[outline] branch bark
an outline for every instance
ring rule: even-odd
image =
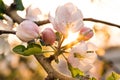
[[[50,63],[49,59],[46,58],[42,55],[34,55],[37,60],[42,66],[48,74],[48,76],[47,80],[52,80],[56,79],[63,80],[78,80],[71,77],[67,76],[66,76],[58,72],[51,66],[51,61]]]
[[[12,31],[0,30],[0,35],[3,34],[15,34],[16,32],[17,31]]]
[[[116,27],[120,28],[120,25],[109,22],[105,21],[92,18],[85,18],[82,20],[86,21],[97,22],[105,24],[112,26],[116,26]]]

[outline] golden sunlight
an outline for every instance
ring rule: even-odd
[[[65,45],[71,42],[76,40],[78,36],[78,32],[74,33],[71,31],[69,31],[68,34],[68,36],[63,43],[63,45]]]

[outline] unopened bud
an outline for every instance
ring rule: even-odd
[[[55,34],[51,28],[47,28],[42,31],[42,36],[41,36],[43,40],[45,43],[45,44],[49,44],[52,45],[56,39],[56,35]]]
[[[82,27],[80,31],[80,35],[84,36],[83,37],[83,41],[84,39],[85,41],[90,39],[93,35],[94,34],[92,29],[86,27]]]
[[[37,25],[33,22],[29,20],[24,20],[26,21],[21,22],[17,29],[17,30],[16,34],[18,38],[19,38],[23,41],[27,42],[36,38],[39,36],[39,29]]]

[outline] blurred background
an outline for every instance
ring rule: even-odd
[[[0,35],[0,80],[43,80],[46,75],[46,73],[42,68],[40,65],[33,56],[26,57],[18,55],[12,52],[12,48],[17,44],[22,42],[14,35],[10,34],[11,35]],[[98,59],[95,64],[96,65],[96,69],[99,68],[99,70],[97,70],[97,75],[94,75],[100,78],[98,79],[102,80],[105,80],[106,75],[107,75],[112,71],[116,71],[114,72],[120,73],[120,30],[118,27],[114,26],[107,25],[93,22],[85,21],[85,26],[92,28],[94,31],[94,37],[89,40],[89,41],[94,43],[98,48],[97,55],[98,53]],[[54,15],[56,9],[59,5],[63,5],[64,3],[71,2],[77,6],[82,12],[84,16],[84,18],[93,18],[106,21],[120,25],[120,1],[118,0],[36,0],[38,1],[32,0],[22,0],[25,7],[26,8],[30,5],[32,5],[38,7],[41,11],[41,15],[39,16],[40,20],[48,19],[47,18],[47,16],[49,12]],[[25,16],[25,10],[21,12],[19,11],[18,13],[20,16],[24,18]],[[4,2],[8,5],[9,5],[14,1],[12,0],[4,0]],[[52,26],[49,24],[45,25],[43,26]],[[0,28],[1,29],[2,29],[1,25]]]

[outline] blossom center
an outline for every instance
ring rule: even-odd
[[[78,54],[80,53],[74,53],[74,57],[79,59],[82,60],[86,57],[83,55]]]

